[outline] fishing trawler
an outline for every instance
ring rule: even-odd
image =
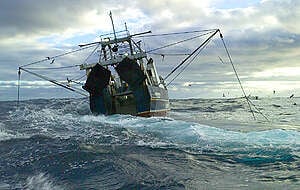
[[[158,34],[148,34],[152,32],[150,31],[133,34],[130,33],[125,22],[125,30],[116,32],[111,12],[109,15],[111,20],[113,32],[108,34],[101,35],[99,41],[79,45],[81,49],[77,49],[38,61],[20,66],[19,68],[18,91],[18,102],[20,95],[20,86],[21,70],[71,91],[89,97],[90,109],[93,114],[104,114],[108,115],[115,114],[129,114],[139,116],[165,116],[170,109],[169,99],[167,86],[175,80],[195,59],[211,40],[218,32],[225,46],[222,35],[219,29],[200,30],[179,32]],[[148,56],[150,54],[164,57],[170,55],[175,56],[185,56],[164,78],[159,76],[154,59]],[[91,48],[97,46],[90,55],[96,52],[98,58],[93,62],[86,62],[74,65],[74,59],[65,60],[56,67],[52,67],[59,59],[79,52]],[[181,53],[175,52],[176,53],[159,52],[160,50],[176,46],[179,50],[179,45],[189,41],[194,41],[202,37],[207,37],[195,48],[184,45],[180,47],[186,52]],[[142,47],[142,39],[153,37],[165,37],[167,36],[171,38],[168,40],[158,40],[153,44],[161,46],[149,50],[145,50],[145,46]],[[74,68],[79,67],[81,71],[85,71],[85,81],[80,81],[81,77],[77,79],[70,77],[70,73],[64,69]],[[63,72],[65,79],[54,79],[53,76],[58,77],[58,72],[50,76],[48,71],[54,70]],[[194,35],[177,41],[182,34],[192,34]],[[43,64],[50,62],[51,67],[44,67]],[[167,78],[174,76],[171,80]],[[37,73],[39,70],[44,72]],[[165,42],[169,44],[161,44]],[[164,82],[168,79],[168,83]],[[78,85],[82,86],[79,89]]]
[[[101,45],[101,55],[99,60],[97,63],[80,65],[80,69],[86,70],[87,78],[85,85],[83,87],[89,94],[91,112],[97,114],[128,114],[142,116],[165,116],[169,109],[169,100],[167,88],[162,77],[159,76],[157,72],[156,66],[152,58],[149,58],[140,46],[140,43],[134,41],[131,37],[150,33],[150,31],[131,35],[126,27],[124,36],[118,37],[121,35],[115,32],[114,26],[111,14],[110,13],[113,29],[113,36],[107,35],[101,36],[100,42],[95,42]],[[82,47],[94,44],[92,43],[79,46]]]

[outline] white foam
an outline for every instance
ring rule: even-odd
[[[63,110],[58,110],[50,108],[38,109],[31,109],[29,105],[23,110],[18,110],[10,114],[11,119],[15,121],[24,121],[29,122],[31,127],[37,132],[47,135],[52,135],[62,137],[69,137],[73,135],[89,138],[94,136],[113,135],[108,131],[97,130],[104,126],[129,129],[138,136],[143,137],[151,137],[145,139],[145,142],[138,142],[139,145],[146,144],[165,146],[165,143],[172,145],[176,144],[184,146],[201,147],[207,146],[224,147],[228,147],[229,144],[232,149],[239,144],[253,147],[256,146],[286,146],[295,147],[300,146],[300,133],[296,131],[290,130],[274,129],[262,131],[243,132],[231,131],[223,128],[219,126],[219,128],[192,122],[183,121],[166,118],[145,118],[126,115],[114,115],[110,116],[100,115],[96,116],[92,115],[79,115],[72,113],[64,114]],[[0,140],[14,138],[16,133],[11,133],[5,129],[1,130],[0,124]]]
[[[198,136],[198,137],[211,143],[215,143],[221,145],[221,146],[226,144],[233,143],[254,146],[279,146],[300,147],[300,133],[296,131],[288,130],[276,129],[263,131],[253,132],[248,132],[246,133],[242,132],[230,131],[228,130],[195,124],[191,127]]]
[[[12,189],[10,185],[6,183],[0,182],[0,189],[3,190],[8,190]]]
[[[59,186],[55,184],[54,180],[49,177],[51,176],[44,174],[46,173],[40,173],[38,174],[27,178],[25,188],[29,190],[57,190],[64,189]]]
[[[11,139],[16,137],[16,135],[12,134],[9,130],[5,129],[5,125],[2,123],[0,123],[0,141],[3,141]]]

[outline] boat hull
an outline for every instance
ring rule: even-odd
[[[164,117],[168,114],[166,113],[170,110],[165,109],[167,110],[155,110],[146,112],[138,113],[137,116],[146,117]]]
[[[142,85],[138,88],[133,89],[135,90],[119,93],[115,93],[112,89],[108,88],[104,89],[103,94],[95,97],[90,97],[90,101],[91,111],[95,114],[104,114],[108,115],[117,114],[128,114],[132,115],[145,117],[158,116],[166,116],[167,112],[170,110],[169,106],[169,102],[168,93],[166,89],[162,87],[146,85]],[[92,102],[97,102],[96,104]]]

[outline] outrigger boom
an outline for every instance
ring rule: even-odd
[[[149,33],[153,33],[151,31],[147,31],[145,32],[137,33],[132,35],[126,36],[128,37],[118,38],[111,40],[107,38],[104,38],[104,40],[98,42],[94,42],[85,44],[81,44],[77,46],[81,47],[88,46],[96,44],[105,45],[117,43],[123,42],[127,41],[127,42],[131,40],[132,37],[135,37],[140,35],[144,35]],[[111,34],[112,34],[114,33],[111,33],[107,34],[103,35],[103,36]],[[123,30],[126,31],[128,30]]]

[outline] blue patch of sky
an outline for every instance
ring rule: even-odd
[[[37,40],[42,43],[50,44],[54,43],[54,40],[57,36],[58,38],[58,35],[56,36],[51,35],[51,36],[42,37]]]
[[[244,8],[257,5],[257,4],[262,1],[260,0],[220,0],[219,2],[218,0],[214,6],[219,9],[231,9],[240,8]]]
[[[95,41],[96,38],[100,36],[97,34],[85,34],[83,35],[73,36],[73,37],[65,39],[63,42],[64,43],[76,45],[87,43]]]
[[[59,41],[60,44],[71,44],[76,46],[77,45],[84,43],[93,42],[98,35],[96,34],[79,34],[74,36],[61,40],[63,41]],[[52,36],[48,36],[40,38],[39,39],[38,41],[44,43],[51,44],[55,44],[57,38],[61,38],[60,37],[59,35],[50,35]]]

